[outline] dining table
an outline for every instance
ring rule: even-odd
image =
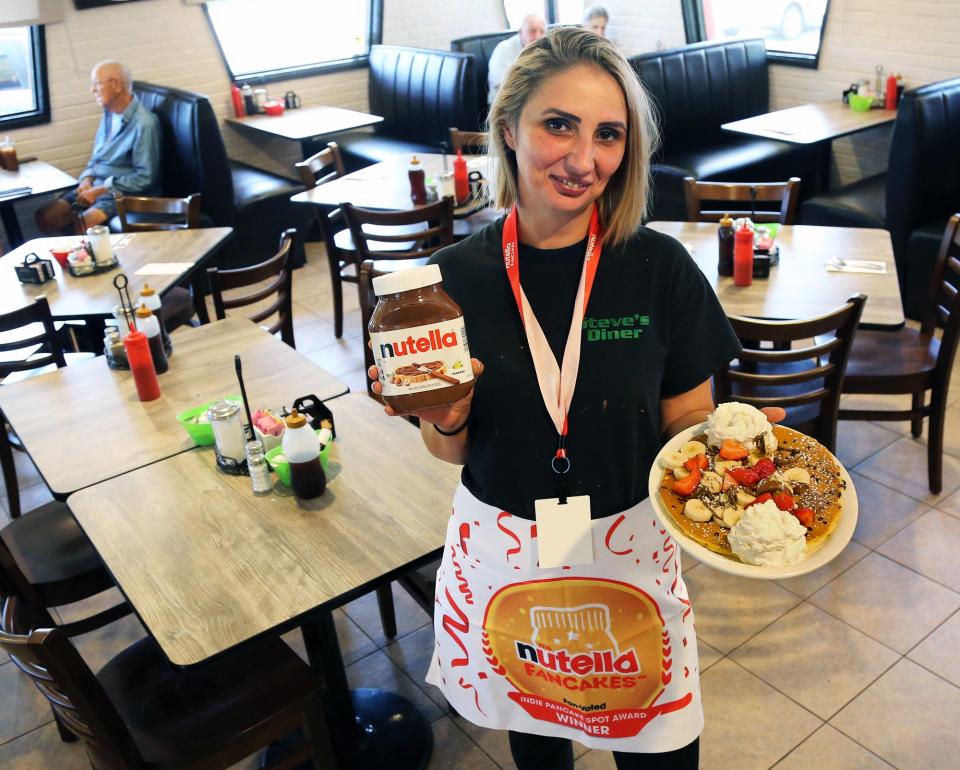
[[[293,109],[287,109],[280,115],[255,114],[242,117],[226,117],[227,124],[239,130],[274,138],[296,141],[300,144],[302,159],[308,157],[319,139],[329,137],[338,133],[373,125],[383,121],[383,117],[359,111],[323,105],[315,105]]]
[[[252,408],[289,406],[298,397],[313,394],[323,401],[348,393],[349,386],[251,321],[241,317],[230,317],[198,327],[182,327],[171,334],[173,350],[168,371],[158,377],[161,394],[155,401],[140,402],[130,371],[109,369],[104,356],[86,360],[10,385],[0,386],[0,409],[56,498],[64,499],[72,492],[196,447],[175,416],[187,410],[240,392],[233,357],[240,354],[247,393]]]
[[[725,131],[794,144],[818,145],[819,161],[815,190],[825,190],[829,183],[832,140],[889,124],[896,120],[897,110],[873,109],[865,111],[855,111],[839,98],[829,101],[805,104],[762,114],[722,124],[721,128]]]
[[[867,297],[860,324],[861,328],[896,330],[904,325],[905,319],[890,234],[887,230],[802,225],[780,226],[776,239],[779,255],[779,262],[771,266],[768,278],[754,278],[750,286],[738,288],[731,277],[718,276],[718,227],[717,223],[653,221],[647,227],[671,236],[683,243],[713,287],[726,314],[768,319],[790,320],[814,317],[837,309],[853,294],[864,293]],[[863,263],[878,263],[869,268]]]
[[[39,296],[46,296],[53,319],[105,319],[113,316],[113,307],[119,303],[113,280],[121,271],[127,275],[131,294],[135,294],[144,283],[148,283],[162,296],[183,280],[191,280],[198,291],[205,274],[202,269],[233,232],[228,226],[170,231],[142,232],[111,235],[111,243],[119,263],[115,269],[94,274],[74,276],[59,264],[50,253],[50,249],[75,247],[81,244],[81,236],[62,236],[34,239],[0,257],[0,308],[11,310],[31,304]],[[52,262],[56,278],[41,284],[20,283],[13,267],[32,253]],[[206,321],[206,308],[198,301],[197,308],[200,319]]]
[[[248,478],[218,473],[212,452],[206,448],[185,452],[82,489],[68,498],[68,505],[138,617],[174,666],[193,666],[234,649],[301,626],[309,662],[325,682],[324,705],[339,768],[423,769],[432,751],[431,727],[413,705],[396,694],[370,689],[350,691],[331,614],[334,609],[437,556],[442,551],[452,495],[461,469],[429,455],[417,430],[405,420],[386,416],[381,405],[363,393],[352,393],[329,401],[337,435],[331,447],[325,494],[308,502],[296,499],[284,486],[255,496]]]
[[[37,160],[20,163],[17,171],[0,170],[0,218],[10,247],[14,248],[23,244],[23,235],[15,209],[15,204],[28,199],[70,190],[77,185],[77,179],[48,163]]]

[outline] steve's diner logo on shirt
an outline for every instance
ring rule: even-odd
[[[587,342],[630,340],[639,340],[644,332],[644,327],[650,326],[650,316],[637,313],[621,316],[598,318],[590,317],[583,319],[582,328]]]

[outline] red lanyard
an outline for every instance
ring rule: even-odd
[[[542,398],[559,435],[558,448],[551,464],[555,472],[562,475],[569,470],[570,464],[565,447],[568,425],[567,418],[575,387],[579,368],[582,324],[599,262],[602,248],[599,215],[595,205],[590,220],[586,251],[571,323],[561,365],[558,365],[555,357],[521,287],[519,273],[517,231],[517,210],[515,205],[504,222],[502,246],[506,271],[524,327]]]

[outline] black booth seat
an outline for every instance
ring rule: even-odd
[[[488,80],[488,69],[489,61],[495,48],[501,42],[513,36],[516,32],[512,31],[498,32],[475,35],[461,38],[451,41],[451,50],[472,55],[473,59],[473,71],[475,103],[473,107],[473,122],[466,124],[453,126],[462,130],[477,131],[484,131],[488,108],[487,98],[489,89]]]
[[[886,228],[886,187],[887,173],[881,173],[816,196],[801,204],[800,223],[806,224],[841,227],[876,228]]]
[[[337,139],[347,170],[353,170],[399,155],[440,151],[442,143],[449,143],[449,127],[471,125],[476,121],[472,55],[466,54],[400,46],[371,46],[369,61],[368,96],[370,113],[384,117],[383,121],[375,125],[372,132],[354,132],[338,135]]]

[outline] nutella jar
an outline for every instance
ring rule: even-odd
[[[372,283],[379,301],[368,325],[374,358],[379,371],[383,400],[399,413],[406,413],[452,403],[466,396],[473,386],[473,374],[461,308],[442,290],[439,265],[427,265],[376,277]]]

